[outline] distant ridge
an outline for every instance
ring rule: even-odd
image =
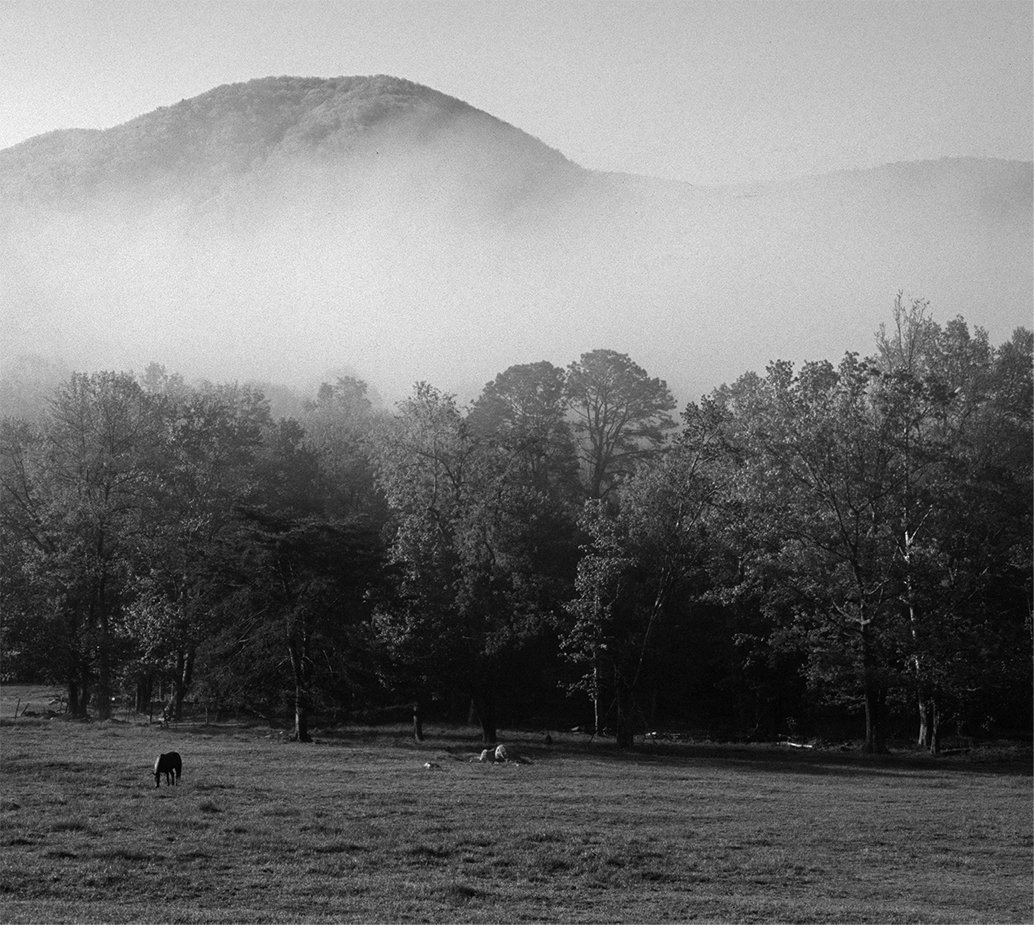
[[[938,184],[979,182],[979,171],[995,164],[1014,174],[1017,188],[1009,197],[1025,208],[1025,178],[1031,174],[1033,162],[963,156],[842,170],[775,182],[718,185],[666,180],[622,172],[588,171],[530,134],[459,99],[412,81],[387,75],[324,78],[280,76],[222,85],[195,97],[167,105],[108,129],[56,129],[0,151],[0,195],[5,203],[82,202],[130,187],[156,189],[186,182],[207,187],[305,159],[351,161],[377,154],[376,143],[389,139],[397,145],[458,140],[460,125],[468,134],[473,126],[488,169],[498,169],[500,161],[515,159],[531,171],[583,183],[591,177],[611,188],[655,189],[665,195],[674,189],[775,192],[818,183],[869,184],[875,176],[884,184],[928,184],[935,164]]]

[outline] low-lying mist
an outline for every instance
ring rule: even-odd
[[[29,352],[57,358],[73,369],[141,369],[153,360],[190,378],[267,380],[306,389],[344,367],[365,379],[391,403],[422,379],[467,399],[507,366],[545,359],[562,366],[598,346],[628,353],[652,375],[666,379],[681,403],[774,359],[838,358],[846,349],[867,353],[899,290],[928,299],[941,321],[960,314],[1003,341],[1015,325],[1031,324],[1031,165],[960,160],[901,165],[768,187],[719,189],[583,171],[558,156],[544,162],[509,128],[486,139],[483,119],[452,119],[448,132],[424,136],[388,126],[369,133],[343,157],[325,151],[282,153],[251,170],[239,167],[193,179],[175,173],[143,186],[117,186],[70,203],[25,203],[0,211],[0,307],[5,359]]]

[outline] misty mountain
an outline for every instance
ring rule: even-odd
[[[175,205],[199,213],[251,206],[250,199],[299,193],[315,182],[319,193],[337,198],[357,189],[371,172],[394,174],[397,182],[452,190],[484,208],[504,209],[584,173],[560,154],[509,125],[461,101],[408,81],[381,76],[369,78],[273,78],[226,86],[145,115],[107,131],[72,130],[52,132],[0,152],[0,201],[32,208],[42,205],[68,210],[137,204],[153,209]]]
[[[837,358],[846,348],[867,352],[899,289],[929,299],[938,320],[961,314],[1002,341],[1032,313],[1032,165],[1028,163],[959,158],[902,164],[768,185],[717,188],[585,170],[517,128],[438,91],[389,77],[263,79],[219,88],[104,131],[54,131],[0,152],[0,328],[5,360],[26,352],[54,357],[78,368],[136,368],[155,360],[187,375],[309,383],[333,368],[350,367],[394,400],[420,378],[468,396],[510,364],[546,359],[561,365],[598,346],[628,352],[652,374],[666,378],[683,400],[776,358]]]

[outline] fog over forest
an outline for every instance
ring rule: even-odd
[[[667,379],[681,404],[773,359],[838,358],[846,349],[867,352],[898,291],[927,299],[941,321],[961,314],[1000,341],[1031,318],[1031,163],[973,159],[916,162],[766,186],[718,188],[587,171],[518,129],[433,90],[393,78],[277,79],[225,86],[109,130],[53,132],[0,152],[0,328],[6,369],[20,354],[39,354],[69,369],[142,369],[153,360],[190,378],[263,380],[311,390],[332,371],[348,369],[390,401],[401,399],[419,379],[469,399],[509,365],[545,359],[562,366],[598,346],[627,352],[653,375]]]
[[[936,753],[949,718],[958,737],[1030,729],[1030,514],[1032,164],[963,158],[898,164],[768,186],[716,188],[587,171],[517,128],[424,86],[380,78],[274,78],[222,87],[106,131],[53,132],[0,152],[0,300],[5,354],[0,433],[3,647],[16,678],[63,683],[71,717],[108,716],[120,696],[144,712],[172,685],[171,716],[181,719],[188,699],[270,720],[294,710],[294,740],[310,741],[309,717],[410,710],[415,703],[449,722],[477,716],[486,750],[504,722],[609,731],[622,748],[667,724],[748,740],[795,736],[798,721],[825,739],[864,733],[863,753],[881,753],[898,737]]]

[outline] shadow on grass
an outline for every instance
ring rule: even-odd
[[[998,742],[973,745],[936,755],[905,745],[898,745],[885,754],[863,754],[857,744],[848,749],[834,747],[801,749],[778,743],[638,742],[632,750],[583,735],[579,739],[560,733],[552,745],[546,745],[540,732],[502,731],[498,742],[516,747],[519,755],[535,763],[553,760],[587,758],[613,764],[688,767],[723,765],[820,776],[865,777],[894,771],[905,774],[938,774],[949,771],[990,776],[1004,775],[1026,777],[1034,776],[1034,746],[1028,743]],[[356,746],[412,751],[415,756],[446,753],[455,761],[466,761],[486,748],[478,731],[468,726],[425,725],[423,742],[415,743],[411,727],[405,724],[324,726],[313,729],[313,744],[298,744],[285,736],[291,732],[272,728],[264,721],[207,723],[186,721],[173,725],[174,733],[237,741],[270,741],[299,749]],[[25,727],[50,724],[48,719],[20,719],[12,724]],[[136,724],[142,728],[156,727],[142,720]]]
[[[889,771],[920,773],[938,773],[956,771],[979,774],[1031,776],[1034,754],[1028,745],[1018,745],[1011,749],[959,755],[934,755],[923,751],[898,748],[884,754],[863,754],[860,749],[800,749],[778,744],[646,744],[629,751],[594,749],[593,754],[620,762],[671,762],[695,765],[716,762],[752,767],[763,766],[774,771],[850,776],[882,775]]]

